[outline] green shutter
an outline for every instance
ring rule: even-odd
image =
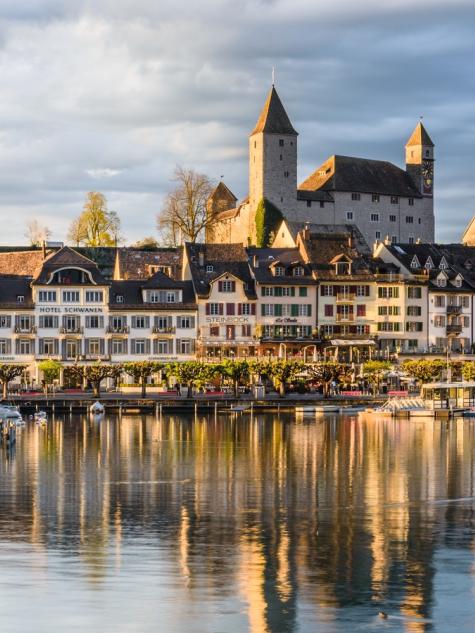
[[[261,316],[265,316],[265,305],[263,304],[261,304]]]
[[[282,297],[282,287],[275,287],[274,290],[274,296],[278,297]]]
[[[291,307],[291,316],[298,316],[298,305],[296,304],[292,304]]]
[[[307,295],[307,287],[300,287],[299,290],[299,296],[302,297],[306,297]]]
[[[308,304],[307,310],[308,308],[308,312],[307,316],[312,316],[312,305],[310,304]]]
[[[291,287],[291,295],[292,297],[295,296],[295,287]]]
[[[277,316],[282,316],[282,305],[280,304],[275,304],[274,311],[274,315]]]

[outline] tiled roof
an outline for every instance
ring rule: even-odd
[[[56,270],[67,267],[79,267],[89,272],[93,281],[97,284],[103,284],[107,283],[101,274],[95,262],[69,247],[65,246],[59,250],[50,254],[43,260],[40,271],[35,277],[33,283],[36,284],[43,284],[48,282],[52,273]]]
[[[182,246],[175,248],[157,248],[144,250],[132,248],[118,248],[118,255],[119,278],[125,280],[140,280],[148,279],[153,273],[150,272],[150,266],[167,266],[171,268],[171,276],[176,279],[181,279],[182,257]]]
[[[248,298],[255,298],[254,282],[251,275],[247,259],[247,253],[242,244],[218,244],[186,243],[188,260],[195,290],[199,297],[208,297],[210,289],[210,282],[226,273],[230,273],[244,282],[245,291]],[[213,266],[212,272],[207,272],[207,266]]]
[[[390,162],[336,155],[331,157],[303,182],[299,186],[299,190],[307,190],[344,191],[349,192],[372,193],[384,195],[395,195],[405,197],[422,197],[408,173]]]
[[[371,254],[371,250],[365,240],[362,233],[356,225],[352,224],[344,224],[324,225],[306,222],[295,222],[284,220],[293,238],[296,239],[298,234],[307,227],[311,234],[326,236],[332,236],[347,241],[351,237],[355,244],[355,248],[361,253]]]
[[[10,275],[25,276],[31,278],[36,277],[41,269],[44,260],[44,256],[42,250],[21,250],[23,251],[7,252],[0,252],[0,275]]]
[[[221,199],[223,198],[231,200],[235,202],[237,201],[237,198],[231,191],[223,181],[220,181],[213,191],[210,193],[209,200],[214,198]]]
[[[297,189],[297,200],[310,201],[333,202],[334,200],[333,196],[327,191],[323,190],[315,190],[315,191],[304,189]]]
[[[281,285],[307,285],[315,283],[310,268],[306,265],[302,259],[298,248],[261,248],[251,247],[246,249],[249,257],[249,263],[257,283],[265,283]],[[301,266],[305,269],[306,274],[302,276],[292,276],[292,268],[297,264]],[[286,269],[286,275],[282,276],[277,276],[273,274],[273,270],[277,264]]]
[[[419,122],[413,132],[406,145],[406,147],[418,145],[422,145],[432,147],[435,146],[425,128],[421,122]]]
[[[183,289],[183,301],[180,303],[167,303],[163,304],[159,303],[148,304],[143,302],[142,294],[143,282],[139,280],[128,280],[126,281],[113,281],[111,285],[109,307],[113,310],[121,311],[130,309],[147,310],[187,310],[196,309],[196,304],[194,294],[193,286],[191,281],[183,282],[175,282],[173,287]],[[123,301],[117,301],[118,296],[123,297]]]
[[[288,135],[296,135],[298,134],[293,127],[282,103],[274,86],[272,86],[258,120],[254,129],[251,133],[251,136],[257,133],[281,134]]]
[[[33,307],[32,298],[32,292],[30,284],[30,280],[28,277],[14,276],[9,277],[3,276],[0,279],[0,307],[18,310],[31,308]],[[17,297],[20,295],[24,297],[24,302],[18,302]]]

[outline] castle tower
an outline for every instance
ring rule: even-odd
[[[297,190],[297,138],[298,134],[293,127],[274,86],[272,86],[255,127],[250,136],[249,143],[249,200],[250,208],[254,210],[262,198],[266,198],[282,211],[284,215],[295,206]]]
[[[416,186],[425,197],[433,197],[434,179],[434,144],[426,130],[421,122],[419,122],[406,145],[406,171],[412,178]]]

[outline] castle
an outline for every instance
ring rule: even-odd
[[[434,178],[434,145],[422,122],[418,123],[406,145],[406,168],[402,169],[391,162],[338,155],[331,156],[298,186],[297,181],[297,149],[298,134],[290,120],[274,86],[272,86],[255,127],[249,136],[249,194],[240,202],[223,181],[219,183],[208,201],[208,213],[213,216],[214,222],[207,230],[206,241],[217,243],[241,243],[245,245],[259,244],[259,237],[256,232],[256,212],[263,201],[279,210],[283,218],[291,222],[306,222],[322,225],[357,225],[369,245],[384,240],[405,243],[434,242],[434,211],[433,200]],[[267,233],[274,234],[279,222],[274,220],[274,224]]]

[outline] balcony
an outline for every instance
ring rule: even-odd
[[[106,354],[95,354],[89,353],[87,354],[79,356],[80,360],[91,361],[109,361],[110,359],[110,355]]]
[[[107,326],[106,330],[106,334],[110,334],[119,335],[129,334],[130,330],[129,326]]]
[[[154,326],[152,329],[152,333],[158,335],[171,335],[175,334],[176,330],[175,326],[171,327],[162,327]]]
[[[448,336],[450,335],[457,336],[461,334],[463,328],[461,324],[448,324],[446,328],[446,332]]]
[[[77,326],[75,327],[61,327],[59,331],[61,335],[62,334],[83,334],[83,327]]]
[[[355,320],[355,316],[352,312],[351,314],[336,314],[336,321],[339,322],[343,322],[347,323],[356,321]]]
[[[13,329],[15,334],[28,335],[36,334],[37,330],[36,326],[25,327],[17,326]]]
[[[460,305],[447,305],[446,311],[448,316],[449,315],[459,315],[462,313],[463,307]]]
[[[356,297],[356,293],[347,293],[343,292],[343,293],[338,292],[336,295],[336,302],[339,303],[346,303],[355,301]]]

